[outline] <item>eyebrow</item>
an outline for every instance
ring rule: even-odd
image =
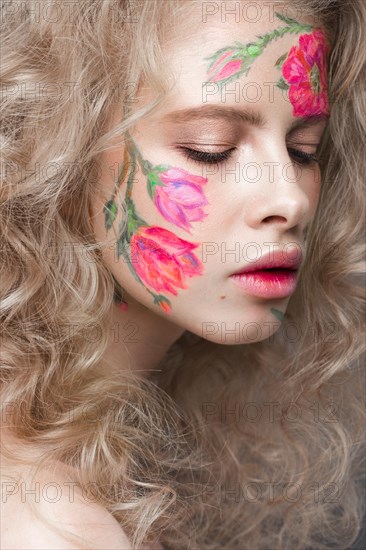
[[[163,122],[169,122],[182,123],[205,119],[219,119],[219,118],[233,122],[244,122],[258,128],[264,128],[267,122],[263,116],[257,112],[244,109],[240,109],[231,106],[206,105],[202,106],[178,110],[166,114],[163,118]],[[290,134],[298,128],[310,127],[317,124],[322,121],[327,121],[330,117],[325,114],[321,114],[308,117],[300,117],[291,124],[288,130]]]

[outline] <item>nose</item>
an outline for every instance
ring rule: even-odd
[[[247,204],[246,213],[246,223],[256,230],[265,224],[274,226],[282,231],[292,229],[303,230],[307,224],[313,212],[315,196],[315,182],[314,171],[296,164],[290,160],[286,147],[279,152],[278,148],[272,150],[271,154],[267,154],[261,164],[261,179],[254,186],[250,184],[250,198]]]

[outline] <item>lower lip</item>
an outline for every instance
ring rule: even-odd
[[[282,298],[288,297],[295,291],[297,282],[297,273],[298,272],[286,269],[271,270],[261,270],[234,275],[230,276],[234,283],[245,290],[248,293],[252,295],[269,299]]]

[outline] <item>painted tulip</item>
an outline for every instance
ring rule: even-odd
[[[316,29],[310,34],[301,35],[299,39],[299,47],[295,46],[291,49],[285,61],[282,66],[282,73],[284,78],[290,85],[289,94],[289,98],[293,106],[293,115],[300,117],[311,116],[323,114],[329,115],[329,107],[327,89],[327,69],[326,60],[327,48],[324,35],[320,29]]]
[[[216,53],[217,60],[216,58],[216,60],[209,70],[209,75],[214,73],[221,65],[226,59],[234,53],[234,52],[235,51],[230,49],[220,54]]]
[[[242,60],[232,60],[225,64],[215,76],[210,79],[212,82],[216,82],[230,78],[238,73],[241,69],[243,62]]]
[[[199,176],[193,175],[182,169],[174,168],[169,169],[159,173],[159,177],[163,185],[155,185],[153,188],[153,199],[156,206],[165,219],[173,224],[190,232],[192,222],[202,221],[208,215],[203,211],[203,207],[208,204],[207,200],[201,187],[207,183],[208,179]]]
[[[192,252],[193,249],[197,248],[198,244],[188,242],[178,237],[173,233],[163,228],[154,226],[140,226],[135,234],[132,236],[130,244],[131,248],[131,254],[135,271],[143,283],[159,292],[162,291],[177,295],[177,288],[185,289],[187,287],[185,283],[185,278],[201,275],[203,271],[203,267],[200,261]]]
[[[209,81],[216,82],[222,81],[222,83],[229,82],[233,79],[238,77],[242,74],[247,74],[253,61],[263,52],[263,46],[259,43],[251,43],[244,45],[238,43],[236,47],[232,47],[225,51],[219,50],[213,57],[214,61],[208,71]]]
[[[219,55],[219,56],[209,70],[208,73],[209,81],[216,82],[230,78],[240,71],[244,60],[238,59],[233,59],[233,56],[237,53],[233,48]]]

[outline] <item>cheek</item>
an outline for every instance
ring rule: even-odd
[[[207,184],[208,180],[202,183],[193,183],[193,179],[199,180],[199,176],[190,173],[177,166],[172,166],[161,172],[153,170],[147,175],[139,170],[134,183],[132,196],[139,215],[151,226],[155,226],[165,228],[182,239],[193,240],[203,221],[207,219],[210,206],[206,190],[203,186]]]
[[[203,275],[204,267],[197,254],[200,243],[194,237],[194,226],[202,222],[207,216],[206,208],[208,204],[204,188],[209,180],[178,167],[162,164],[153,164],[143,156],[135,143],[132,140],[124,154],[123,162],[118,171],[117,181],[110,187],[106,184],[103,211],[105,232],[112,236],[115,246],[115,255],[109,248],[103,252],[110,268],[112,261],[119,266],[123,260],[133,277],[150,296],[154,304],[158,305],[165,313],[170,313],[173,304],[170,297],[178,296],[178,291],[189,288],[189,279]],[[97,236],[101,235],[101,220],[99,215],[97,223]]]

